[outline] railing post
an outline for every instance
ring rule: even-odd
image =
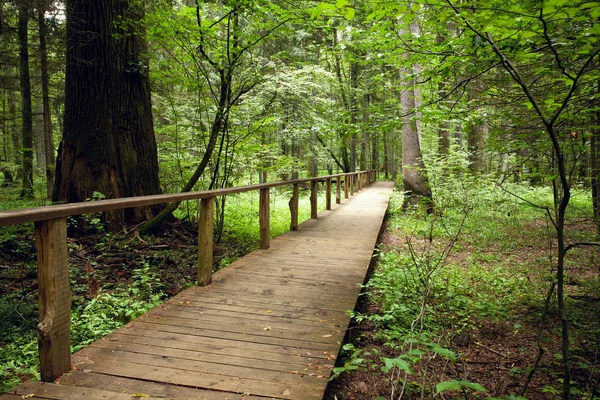
[[[268,249],[270,246],[270,188],[260,189],[259,208],[260,237],[260,249]]]
[[[314,181],[311,181],[311,194],[310,198],[311,208],[311,219],[317,219],[318,210],[317,209],[317,186],[318,182],[316,180],[312,180]]]
[[[39,351],[41,380],[45,382],[52,382],[66,372],[71,370],[70,335],[70,319],[72,295],[70,284],[67,248],[66,218],[35,222],[35,230],[37,251],[39,316],[38,331],[38,347]]]
[[[352,173],[349,177],[350,177],[350,195],[353,196],[354,194],[355,175],[355,173]]]
[[[198,285],[203,287],[209,285],[212,281],[213,248],[214,246],[213,227],[214,209],[214,197],[202,198],[200,201],[200,210],[198,234]]]
[[[350,175],[346,174],[344,177],[344,198],[347,199],[349,198],[349,183]]]
[[[326,210],[331,210],[331,196],[332,180],[331,178],[327,178],[326,181]]]
[[[293,187],[292,196],[289,202],[290,214],[291,217],[290,228],[291,231],[298,231],[298,215],[299,193],[299,184],[294,182]]]
[[[337,176],[336,189],[336,204],[340,204],[341,202],[341,176]]]
[[[359,172],[357,176],[357,191],[360,192],[363,188],[363,173],[361,172]]]

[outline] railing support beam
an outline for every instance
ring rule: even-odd
[[[289,202],[290,214],[290,231],[298,231],[298,219],[299,197],[299,183],[294,183],[292,191],[292,196]]]
[[[268,249],[270,246],[270,191],[269,187],[264,189],[260,189],[259,206],[259,213],[260,235],[260,249]]]
[[[318,181],[314,180],[312,181],[311,182],[311,194],[310,198],[311,208],[311,219],[317,219],[318,210],[317,209],[317,197],[318,193],[317,190],[318,186]]]
[[[332,180],[331,178],[327,178],[326,181],[326,210],[331,210],[331,198]]]
[[[198,234],[198,286],[208,286],[212,281],[212,273],[213,255],[214,239],[213,234],[214,224],[213,220],[214,214],[214,197],[206,198],[200,200],[200,210]]]
[[[70,284],[67,247],[67,237],[66,218],[55,219],[35,222],[35,230],[37,251],[39,316],[38,331],[38,346],[39,352],[41,381],[46,382],[52,382],[71,369],[70,336],[70,319],[72,295]]]

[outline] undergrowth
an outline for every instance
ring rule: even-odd
[[[549,207],[553,204],[551,188],[533,188],[520,184],[512,184],[499,188],[493,182],[471,181],[462,177],[460,182],[438,182],[434,195],[438,206],[436,215],[424,215],[418,209],[402,211],[402,194],[396,191],[389,206],[386,233],[389,240],[376,251],[376,267],[364,291],[370,305],[368,311],[352,313],[355,322],[373,326],[372,337],[359,338],[344,347],[343,360],[334,370],[334,378],[346,373],[360,373],[360,379],[367,380],[363,374],[383,374],[387,383],[377,399],[482,398],[519,399],[520,386],[531,369],[535,353],[536,333],[544,308],[544,300],[553,278],[553,232],[542,209],[531,207],[530,202]],[[600,306],[592,301],[577,302],[574,295],[569,301],[569,317],[573,326],[573,348],[576,358],[574,398],[598,399],[600,336]],[[559,327],[554,322],[557,315],[555,301],[551,301],[540,342],[548,355],[539,367],[537,388],[529,393],[534,398],[550,398],[560,391],[560,363],[556,337]],[[497,357],[492,351],[507,357],[506,353],[493,349],[495,335],[503,335],[500,339],[515,344],[513,367],[508,377],[492,381],[483,374],[463,369],[480,350]],[[577,266],[594,265],[597,251],[589,249],[580,258],[573,260],[570,293],[597,298],[599,269],[592,279],[577,279]],[[582,192],[574,197],[569,220],[574,227],[587,219],[591,206],[589,197]],[[594,241],[594,230],[571,229],[569,238]],[[495,365],[496,361],[486,361],[481,364]]]

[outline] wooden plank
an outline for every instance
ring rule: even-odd
[[[213,220],[214,216],[214,197],[201,199],[200,204],[200,210],[198,234],[198,286],[208,286],[212,281],[213,248],[214,246]]]
[[[37,251],[38,277],[39,284],[38,289],[39,314],[38,333],[38,345],[40,361],[40,371],[41,381],[52,382],[65,372],[71,369],[70,346],[70,313],[72,296],[69,275],[67,247],[66,218],[35,222],[35,228]]]
[[[90,372],[73,371],[64,375],[61,380],[61,384],[70,386],[89,387],[104,387],[109,388],[120,393],[124,393],[132,399],[131,395],[142,393],[148,394],[151,398],[156,397],[161,399],[182,400],[227,400],[225,399],[236,400],[241,399],[240,395],[236,396],[227,392],[206,390],[188,387],[164,384],[144,380],[140,380],[118,377]],[[265,400],[269,397],[250,396],[244,396],[246,400]]]
[[[260,190],[259,203],[259,214],[260,236],[260,249],[264,250],[270,248],[270,192],[269,188],[265,188]]]
[[[12,392],[14,396],[6,398],[31,399],[64,400],[79,400],[83,399],[90,400],[131,400],[132,396],[128,394],[111,392],[112,391],[102,390],[95,388],[83,388],[46,383],[29,381],[17,388]],[[143,397],[152,400],[157,397]],[[4,396],[0,399],[5,400]]]
[[[148,345],[148,340],[133,336],[122,335],[120,341],[108,340],[98,341],[87,348],[99,348],[111,350],[119,350],[165,357],[173,357],[186,360],[254,368],[258,366],[262,369],[276,371],[285,371],[302,369],[314,359],[306,357],[294,357],[284,356],[279,359],[274,359],[269,355],[259,351],[256,357],[248,357],[246,353],[231,355],[220,353],[207,346],[201,351],[177,348],[172,346],[168,346],[169,342],[154,340],[152,345]],[[316,370],[315,365],[324,365],[326,368],[333,367],[334,358],[330,359],[332,360],[313,365],[312,372]],[[83,358],[90,356],[91,352],[87,351],[80,356],[75,356]]]
[[[299,185],[294,183],[292,191],[292,196],[289,202],[290,214],[291,218],[290,227],[290,231],[298,231],[298,221],[299,199]]]
[[[182,369],[157,366],[148,366],[141,364],[128,362],[124,360],[114,361],[107,361],[97,364],[81,365],[94,372],[122,376],[128,378],[141,379],[158,382],[232,392],[271,397],[278,399],[293,398],[301,393],[303,398],[312,399],[320,399],[322,395],[321,388],[305,383],[301,380],[297,383],[291,384],[273,381],[269,382],[230,376],[222,376],[214,374],[198,373],[191,371],[182,374]]]
[[[311,193],[310,197],[311,213],[311,219],[317,219],[318,213],[317,205],[318,191],[317,193],[318,185],[317,187],[318,183],[317,181],[312,181],[311,184]]]
[[[144,367],[156,367],[176,369],[182,374],[196,375],[201,374],[206,376],[215,375],[219,377],[232,377],[269,383],[274,382],[286,384],[293,384],[297,382],[297,378],[293,372],[298,369],[288,369],[278,370],[264,369],[262,360],[258,360],[251,366],[241,366],[216,362],[206,362],[196,359],[191,360],[173,355],[158,355],[136,352],[125,349],[114,348],[108,349],[97,347],[89,347],[86,352],[88,357],[95,361],[76,364],[78,370],[90,369],[94,372],[101,364],[125,360],[129,363],[138,364]],[[308,372],[302,381],[308,386],[319,386],[329,369],[324,370],[320,379],[315,376],[319,372],[313,368],[310,376]],[[110,372],[107,368],[101,370],[105,373]]]

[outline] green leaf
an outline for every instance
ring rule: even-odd
[[[355,10],[352,8],[348,8],[344,17],[348,20],[351,21],[354,19],[355,15]]]
[[[403,371],[408,374],[412,374],[413,373],[409,362],[400,357],[396,358],[387,358],[383,357],[382,359],[386,365],[381,368],[383,372],[387,373],[395,367]]]
[[[479,392],[484,392],[487,390],[483,386],[477,383],[472,382],[465,380],[453,380],[449,381],[442,382],[436,385],[436,393],[439,393],[450,390],[460,390],[463,388],[467,388]]]
[[[438,344],[435,344],[431,345],[431,351],[448,359],[455,363],[456,360],[456,354],[451,350],[443,347]]]
[[[439,393],[450,390],[459,390],[461,389],[461,385],[459,381],[455,380],[451,380],[451,381],[442,382],[437,384],[436,387],[436,394]]]

